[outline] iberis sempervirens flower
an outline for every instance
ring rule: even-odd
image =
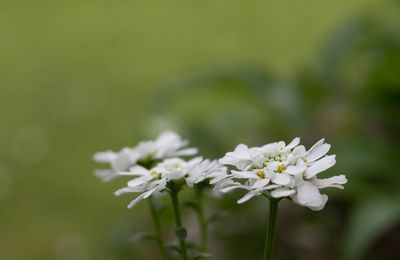
[[[118,196],[127,193],[141,193],[127,206],[130,208],[142,200],[147,198],[152,195],[156,195],[165,192],[171,191],[171,189],[180,189],[184,186],[187,186],[191,188],[200,183],[216,176],[226,174],[226,167],[224,167],[216,161],[204,160],[199,156],[188,161],[178,158],[170,158],[158,163],[155,167],[148,169],[138,165],[131,168],[125,172],[120,172],[120,175],[124,175],[133,176],[134,178],[128,182],[126,187],[119,189],[114,194]]]
[[[274,198],[288,198],[300,205],[306,206],[313,210],[322,210],[328,200],[328,196],[320,193],[320,189],[331,187],[343,189],[343,185],[348,181],[345,176],[341,175],[323,179],[318,178],[319,174],[336,164],[335,155],[326,155],[330,149],[330,145],[325,143],[323,138],[308,150],[303,145],[299,145],[300,138],[295,138],[292,142],[286,145],[283,141],[267,144],[261,147],[255,147],[249,148],[243,144],[238,145],[233,152],[228,152],[219,162],[232,168],[229,173],[219,175],[214,177],[210,183],[215,184],[215,189],[224,193],[236,189],[243,189],[248,192],[237,203],[242,203],[258,195],[265,195]]]
[[[159,135],[159,137],[155,140],[143,141],[134,147],[126,147],[117,152],[109,151],[99,152],[94,155],[94,161],[101,163],[108,163],[111,168],[109,169],[96,170],[95,175],[102,179],[104,181],[112,180],[118,176],[118,172],[127,171],[134,166],[139,165],[148,168],[153,166],[158,161],[168,158],[180,156],[191,156],[197,153],[197,148],[186,148],[188,144],[188,141],[183,139],[176,133],[172,131],[165,131]]]

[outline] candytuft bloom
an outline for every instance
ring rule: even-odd
[[[126,187],[120,189],[115,192],[117,196],[127,193],[141,193],[127,206],[130,208],[137,204],[140,201],[147,198],[152,195],[156,195],[169,190],[172,185],[181,188],[185,185],[192,188],[197,184],[215,176],[226,174],[226,167],[224,167],[216,161],[204,160],[200,157],[197,157],[187,161],[180,158],[172,158],[166,159],[150,169],[147,169],[138,165],[133,167],[128,171],[118,173],[121,175],[133,176],[135,178],[128,182]]]
[[[330,145],[325,143],[323,138],[308,150],[303,145],[299,145],[301,139],[296,137],[293,141],[286,145],[283,141],[267,144],[261,147],[252,147],[250,148],[243,144],[238,145],[233,152],[228,152],[219,162],[234,168],[228,173],[219,175],[214,177],[210,183],[215,184],[215,189],[225,193],[237,189],[243,189],[248,191],[237,203],[242,203],[250,199],[255,196],[264,195],[274,198],[288,198],[300,205],[305,206],[313,210],[322,210],[328,200],[328,196],[320,193],[320,189],[331,187],[343,189],[343,185],[347,182],[346,176],[341,175],[319,180],[318,175],[336,164],[335,155],[326,155],[330,149]]]
[[[159,161],[168,158],[179,156],[191,156],[197,153],[197,148],[186,148],[188,144],[188,141],[183,139],[176,133],[172,131],[166,131],[161,133],[156,140],[144,141],[140,142],[137,146],[131,148],[129,147],[124,148],[118,152],[109,151],[99,152],[95,154],[93,158],[96,162],[103,163],[108,163],[111,167],[111,169],[103,169],[95,171],[95,175],[102,179],[104,181],[109,181],[117,177],[118,177],[118,172],[127,171],[138,164],[147,168],[152,166],[155,161]]]

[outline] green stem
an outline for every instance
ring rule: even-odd
[[[197,191],[198,211],[198,217],[200,233],[200,251],[204,253],[207,252],[207,243],[208,233],[207,224],[204,211],[204,205],[203,200],[204,196],[202,187],[201,189],[200,187]]]
[[[269,218],[269,222],[267,231],[266,235],[266,239],[264,253],[264,260],[270,260],[272,259],[273,241],[274,241],[275,229],[277,215],[279,199],[270,198],[269,201],[270,201]]]
[[[162,233],[160,219],[153,200],[152,196],[151,195],[148,199],[149,203],[149,207],[151,212],[153,223],[155,231],[155,235],[156,241],[159,247],[160,251],[161,259],[165,260],[169,260],[168,259],[165,247],[163,241],[162,237]]]
[[[177,230],[183,228],[181,218],[179,207],[178,192],[176,189],[170,191],[170,194],[172,201],[176,223]],[[187,247],[185,238],[181,238],[180,236],[179,240],[182,258],[185,260],[188,260]]]

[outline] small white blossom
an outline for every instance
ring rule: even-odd
[[[127,193],[140,193],[128,206],[129,208],[134,206],[140,201],[147,198],[152,195],[159,194],[169,189],[168,183],[173,183],[176,185],[181,186],[185,185],[191,188],[195,185],[209,179],[222,174],[226,174],[226,167],[224,167],[216,161],[204,160],[200,157],[197,157],[187,161],[180,158],[172,158],[166,159],[150,169],[147,169],[141,166],[134,166],[128,171],[118,173],[121,175],[127,175],[136,177],[127,183],[127,187],[120,189],[114,193],[118,196]]]
[[[236,168],[225,174],[221,174],[213,178],[209,183],[216,184],[215,189],[226,192],[236,189],[243,189],[249,191],[237,203],[242,203],[256,196],[264,194],[273,198],[279,198],[288,197],[298,204],[308,207],[313,210],[321,210],[324,206],[328,199],[327,195],[320,193],[320,189],[328,187],[342,188],[347,181],[346,177],[342,175],[324,179],[318,179],[317,175],[336,164],[335,155],[325,156],[330,149],[330,145],[325,143],[323,138],[307,151],[304,146],[299,145],[300,138],[295,138],[292,142],[287,145],[282,141],[265,145],[261,147],[255,147],[249,148],[243,144],[238,145],[233,152],[228,152],[219,162]]]
[[[138,164],[147,164],[157,160],[179,156],[191,156],[197,153],[197,148],[185,148],[188,144],[188,140],[183,140],[178,134],[172,131],[166,131],[161,133],[157,139],[153,141],[143,141],[133,148],[124,148],[118,152],[108,151],[96,153],[93,158],[97,162],[110,164],[111,169],[96,170],[95,175],[99,177],[104,181],[108,181],[118,177],[118,172],[126,171]]]

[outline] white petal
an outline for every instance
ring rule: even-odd
[[[234,151],[236,153],[244,153],[248,152],[248,146],[244,144],[241,144],[237,145]]]
[[[271,196],[274,198],[280,198],[289,196],[294,194],[296,191],[292,189],[284,188],[278,188],[271,191]]]
[[[318,146],[309,151],[308,155],[306,157],[308,162],[312,162],[320,158],[326,154],[330,149],[331,145],[326,143]]]
[[[194,155],[198,153],[198,149],[196,148],[188,148],[180,150],[179,150],[176,152],[170,154],[170,156],[190,156]]]
[[[155,191],[159,188],[157,185],[156,187],[150,190],[145,192],[145,193],[142,194],[144,195],[143,198],[145,199],[152,195],[154,192]]]
[[[269,170],[274,171],[276,171],[281,164],[282,166],[282,163],[281,162],[273,161],[268,163],[266,168]]]
[[[230,156],[226,155],[223,158],[219,159],[219,163],[226,165],[234,165],[236,163],[236,159]]]
[[[294,175],[293,177],[292,175],[291,181],[287,186],[292,188],[302,185],[304,182],[303,176],[301,175]]]
[[[221,189],[222,194],[223,193],[227,193],[233,190],[242,188],[242,187],[241,185],[237,185],[235,186],[231,186]]]
[[[267,179],[262,179],[255,181],[255,182],[252,186],[252,188],[257,189],[258,189],[267,185],[269,182],[270,181],[268,177]]]
[[[130,168],[129,171],[130,172],[122,172],[118,174],[121,175],[139,175],[137,176],[145,175],[149,174],[150,171],[147,169],[141,166],[137,165],[135,166]]]
[[[260,191],[267,190],[271,190],[279,187],[282,185],[278,185],[272,184],[268,186],[263,187],[265,188],[260,189]]]
[[[312,184],[311,182],[307,181],[305,181],[301,186],[297,187],[297,197],[296,199],[299,204],[302,205],[309,207],[320,207],[323,203],[323,198],[320,193],[317,187]]]
[[[219,161],[221,164],[234,166],[238,169],[241,170],[245,170],[251,163],[252,162],[248,159],[240,159],[229,156],[226,156],[219,160]]]
[[[295,147],[293,151],[292,152],[293,155],[296,156],[302,156],[305,152],[306,154],[306,150],[304,146],[302,145]]]
[[[255,153],[253,154],[252,155],[252,160],[253,164],[257,166],[259,168],[260,168],[264,167],[265,157],[263,154],[259,153]]]
[[[311,151],[317,147],[322,145],[324,143],[325,139],[323,138],[321,139],[310,148],[309,151]]]
[[[93,158],[96,162],[105,163],[111,163],[116,157],[116,153],[111,151],[107,151],[103,152],[99,152],[94,155]]]
[[[141,187],[132,188],[130,187],[125,187],[123,188],[122,188],[114,192],[114,195],[119,196],[123,194],[130,193],[134,193],[143,191],[143,188]]]
[[[196,157],[195,157],[189,160],[188,163],[191,164],[198,164],[207,160],[203,160],[203,157],[202,156],[198,156]]]
[[[322,199],[323,201],[321,205],[317,207],[312,207],[310,206],[309,208],[314,211],[319,211],[323,209],[325,205],[328,200],[328,196],[324,194],[320,195],[322,196]]]
[[[249,192],[236,202],[239,204],[241,204],[249,200],[257,194],[253,192]]]
[[[225,175],[218,176],[210,180],[210,184],[215,184],[229,177],[230,175],[227,174]]]
[[[291,177],[287,174],[283,173],[279,173],[275,174],[275,173],[271,175],[271,181],[276,184],[282,185],[286,185],[290,183],[291,179]]]
[[[156,191],[158,187],[156,187],[152,189],[141,194],[131,202],[128,206],[128,208],[130,208],[137,204],[140,201],[147,198],[153,194],[154,192],[155,191]]]
[[[291,175],[298,175],[303,173],[307,168],[306,166],[288,166],[286,170],[284,172]]]
[[[211,171],[211,169],[205,176],[205,177],[210,179],[214,179],[221,176],[225,176],[229,175],[227,173],[227,169],[226,167],[222,167],[224,168],[216,169]]]
[[[112,180],[118,177],[118,173],[112,170],[96,170],[94,174],[104,182],[107,182]]]
[[[237,169],[242,170],[247,170],[251,165],[251,161],[249,160],[237,160],[235,165],[233,166],[236,166]]]
[[[241,179],[245,179],[254,178],[258,179],[258,176],[252,171],[234,171],[233,169],[231,176],[234,178]]]
[[[179,171],[172,171],[174,172],[169,172],[164,174],[163,177],[164,177],[168,180],[175,180],[183,178],[186,174],[185,172]]]
[[[315,179],[314,182],[316,186],[320,189],[324,188],[331,187],[342,189],[345,187],[341,186],[347,183],[347,179],[345,175],[340,175],[338,176],[334,176],[330,178],[322,179]]]
[[[131,208],[137,204],[139,202],[144,199],[144,193],[141,194],[132,201],[131,201],[127,207],[130,208]]]
[[[161,191],[164,190],[167,184],[167,180],[165,179],[160,179],[160,180],[152,182],[153,184],[157,186],[157,191]]]
[[[283,141],[278,141],[280,142],[276,142],[275,145],[275,149],[284,148],[285,146],[285,142]]]
[[[129,187],[133,187],[131,188],[139,186],[149,181],[147,180],[149,179],[141,178],[138,178],[128,181],[127,186]]]
[[[125,149],[119,153],[117,157],[113,160],[111,164],[113,169],[117,171],[125,171],[127,170],[134,165],[135,165],[139,157],[138,154],[132,152],[127,149]]]
[[[288,151],[292,149],[297,146],[300,142],[300,138],[298,137],[294,138],[285,148],[284,151]]]
[[[185,178],[186,181],[186,185],[191,188],[195,185],[194,184],[198,183],[197,179],[193,177],[189,177]]]
[[[306,170],[305,175],[306,179],[309,179],[313,177],[319,173],[326,170],[334,165],[335,165],[336,162],[335,155],[330,155],[332,156],[327,156],[315,162]]]
[[[145,158],[146,157],[152,153],[154,149],[154,142],[152,141],[140,141],[138,145],[134,147],[134,149],[139,155],[140,153],[141,158]]]
[[[179,149],[187,145],[188,141],[182,139],[178,134],[172,131],[164,131],[156,140],[154,145],[156,152],[155,150],[154,158],[161,159],[167,157],[169,157]]]

